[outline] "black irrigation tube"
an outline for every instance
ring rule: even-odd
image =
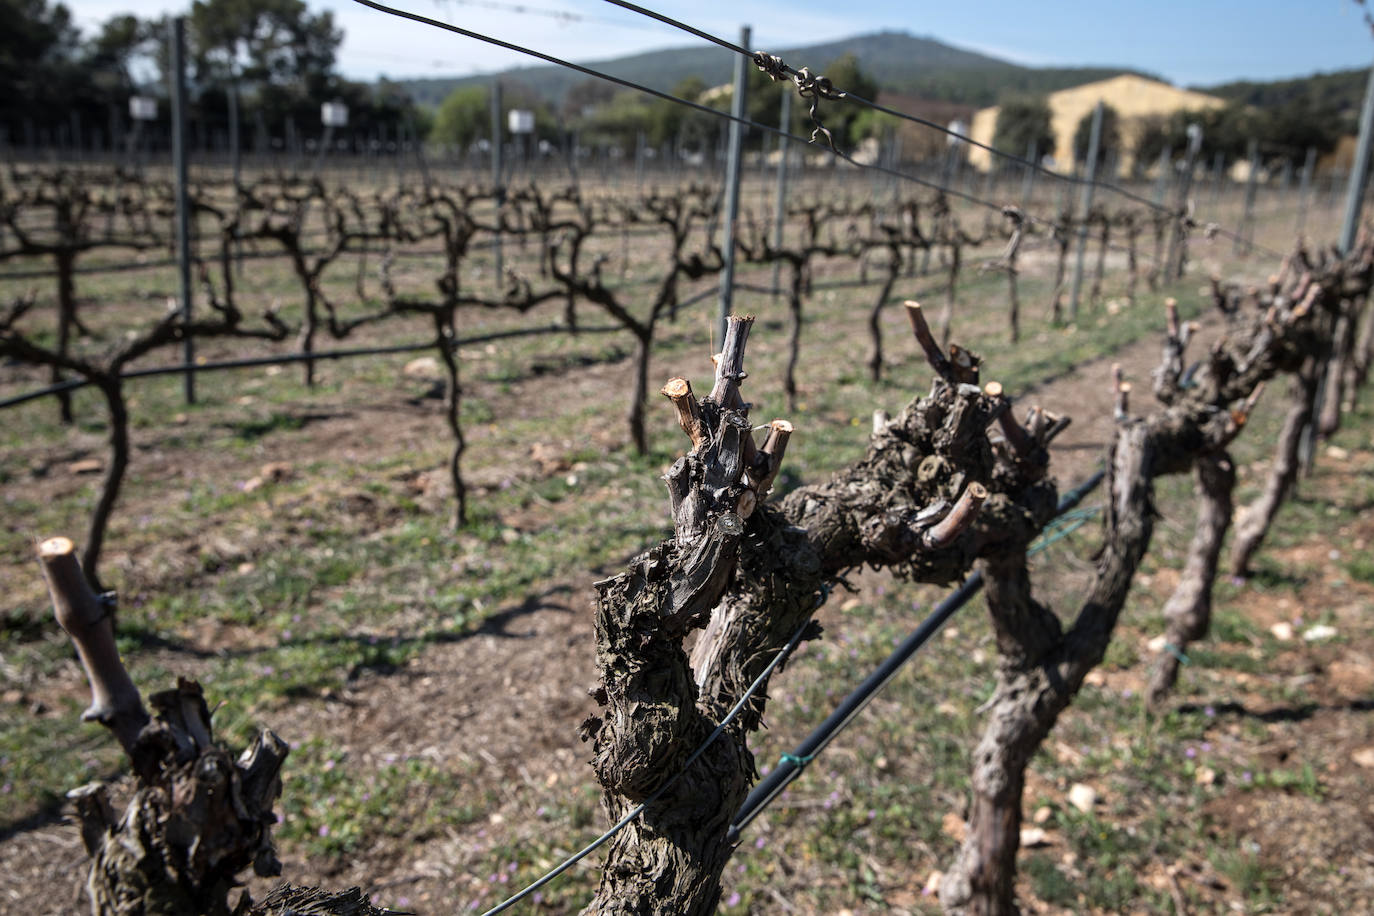
[[[857,687],[835,709],[830,716],[788,754],[783,755],[779,763],[750,793],[733,818],[726,842],[737,843],[743,830],[800,775],[807,765],[862,711],[875,695],[893,679],[899,670],[949,619],[981,590],[983,583],[981,572],[975,570],[959,588],[942,600],[925,620]],[[1057,507],[1056,518],[1073,508],[1105,478],[1106,470],[1100,469],[1062,496]]]
[[[330,360],[364,356],[387,355],[432,349],[436,342],[431,340],[426,342],[394,345],[383,347],[317,351],[310,353],[296,353],[183,365],[150,367],[132,370],[122,374],[121,379],[131,379],[199,372],[239,369],[301,362]],[[452,348],[515,338],[559,333],[588,334],[610,333],[624,330],[622,325],[609,325],[571,328],[561,323],[503,331],[454,340],[451,344]],[[43,397],[88,386],[92,383],[84,379],[72,379],[0,401],[0,410]]]
[[[433,348],[436,343],[432,340],[424,343],[402,344],[384,347],[318,351],[310,353],[296,353],[184,365],[149,367],[125,372],[120,378],[129,379],[198,372],[227,370],[313,361],[414,352]],[[611,333],[624,330],[624,325],[572,326],[561,324],[551,324],[496,332],[453,340],[452,348],[516,338],[567,333],[573,335]],[[0,410],[44,397],[82,388],[92,384],[87,379],[74,378],[0,401]],[[718,289],[709,286],[677,304],[678,309],[689,307],[715,295]]]

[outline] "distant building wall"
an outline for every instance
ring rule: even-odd
[[[1202,93],[1182,89],[1157,81],[1138,76],[1126,74],[1116,77],[1048,94],[1047,100],[1051,113],[1051,129],[1055,138],[1054,160],[1057,168],[1066,170],[1072,167],[1074,135],[1081,120],[1091,112],[1099,100],[1115,108],[1120,118],[1121,149],[1120,168],[1129,171],[1134,165],[1133,152],[1146,118],[1183,111],[1195,111],[1223,107],[1226,103],[1222,99]],[[975,112],[970,135],[976,141],[991,145],[1000,108],[995,106]],[[993,156],[987,150],[975,148],[969,152],[969,163],[981,169],[989,168]],[[1006,151],[1024,156],[1024,150]]]

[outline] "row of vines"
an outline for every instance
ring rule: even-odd
[[[339,342],[387,324],[418,323],[428,334],[405,349],[433,351],[445,374],[445,422],[453,443],[449,461],[455,526],[467,520],[460,350],[467,315],[502,316],[505,324],[483,338],[614,333],[629,339],[635,367],[626,405],[627,441],[642,454],[647,448],[645,421],[650,361],[657,337],[684,309],[709,300],[725,262],[718,239],[722,209],[719,189],[697,186],[625,197],[527,187],[505,190],[428,182],[422,186],[364,191],[281,175],[237,186],[207,181],[192,187],[198,295],[193,319],[172,309],[112,340],[92,333],[84,316],[105,304],[82,300],[80,282],[92,273],[169,266],[175,201],[172,186],[135,173],[72,171],[11,173],[0,187],[0,263],[10,268],[0,278],[28,285],[0,317],[0,355],[19,364],[45,367],[64,422],[72,421],[71,391],[79,383],[98,389],[108,416],[110,461],[84,543],[83,570],[95,583],[107,525],[130,461],[128,379],[139,360],[188,340],[231,339],[278,353],[291,340],[307,384],[314,382],[323,340]],[[1102,300],[1108,253],[1125,256],[1124,295],[1132,301],[1142,281],[1153,289],[1185,268],[1187,244],[1169,245],[1195,228],[1157,212],[1134,209],[1041,221],[1013,207],[960,211],[941,192],[879,201],[846,197],[788,206],[780,235],[760,215],[746,212],[736,231],[734,256],[741,265],[771,266],[789,315],[789,354],[783,378],[789,408],[795,408],[806,299],[818,288],[812,273],[820,262],[856,262],[857,276],[838,284],[877,288],[867,315],[868,373],[876,381],[884,372],[881,312],[901,299],[893,294],[901,278],[928,277],[942,303],[934,333],[946,344],[957,315],[961,277],[971,270],[1007,276],[1007,334],[1016,342],[1023,322],[1018,260],[1039,247],[1055,264],[1051,295],[1038,312],[1056,325],[1067,320],[1071,245],[1081,232],[1095,241],[1087,303],[1093,308]],[[240,302],[245,267],[269,259],[287,264],[297,289],[291,298],[245,307]],[[628,277],[634,254],[650,251],[649,275]]]
[[[1014,208],[962,221],[941,196],[888,204],[831,202],[790,208],[782,240],[746,216],[735,255],[748,263],[785,266],[794,374],[811,269],[819,258],[847,258],[880,275],[874,313],[886,306],[902,276],[922,274],[934,257],[948,296],[934,322],[916,302],[904,306],[934,381],[895,416],[879,418],[864,454],[830,478],[768,500],[793,430],[786,418],[761,424],[743,395],[752,318],[733,316],[715,359],[713,388],[702,397],[680,376],[662,386],[691,448],[666,473],[674,532],[595,587],[597,713],[581,724],[609,821],[624,825],[608,842],[591,913],[713,913],[734,848],[730,824],[758,776],[748,739],[762,724],[772,663],[800,638],[816,638],[808,622],[853,568],[873,566],[909,581],[946,587],[980,573],[997,643],[996,684],[972,758],[967,838],[939,887],[949,913],[1012,913],[1026,767],[1106,651],[1153,533],[1155,481],[1168,475],[1196,475],[1199,517],[1182,576],[1164,610],[1169,648],[1153,661],[1150,697],[1158,705],[1173,689],[1180,652],[1206,634],[1224,539],[1235,520],[1230,569],[1243,574],[1296,480],[1303,434],[1330,435],[1352,407],[1374,361],[1374,245],[1364,236],[1349,254],[1298,248],[1263,286],[1212,283],[1211,304],[1222,330],[1202,354],[1188,354],[1198,330],[1168,304],[1149,410],[1121,377],[1102,379],[1116,391],[1115,431],[1106,453],[1102,544],[1085,590],[1058,612],[1039,599],[1026,557],[1060,503],[1049,447],[1071,418],[1038,406],[1017,407],[977,354],[954,343],[959,273],[968,262],[1007,274],[1008,334],[1019,334],[1018,258],[1033,244],[1058,252],[1058,278],[1043,317],[1062,321],[1068,244],[1081,229],[1126,252],[1133,295],[1141,240],[1152,232],[1157,247],[1146,283],[1185,267],[1186,243],[1164,264],[1170,233],[1185,242],[1192,225],[1128,212],[1045,224]],[[524,189],[503,198],[489,190],[438,186],[365,195],[303,181],[265,180],[232,193],[202,188],[195,207],[216,226],[200,274],[209,316],[187,323],[177,312],[119,340],[104,358],[75,356],[82,315],[72,290],[76,256],[104,245],[158,248],[169,195],[153,184],[109,194],[73,176],[7,196],[0,211],[10,252],[54,259],[60,290],[56,341],[25,329],[48,314],[24,296],[0,320],[0,354],[81,377],[105,394],[115,459],[101,504],[108,515],[128,453],[123,373],[130,362],[189,335],[295,340],[308,374],[317,341],[409,315],[431,321],[433,346],[446,366],[457,522],[462,520],[459,324],[465,309],[500,310],[527,322],[539,308],[558,308],[557,333],[585,333],[588,308],[635,341],[628,441],[643,448],[648,361],[658,331],[688,302],[687,285],[721,271],[718,194],[704,187],[623,200]],[[140,789],[121,817],[98,785],[76,796],[92,867],[88,885],[96,912],[226,912],[238,873],[279,874],[270,834],[288,746],[266,729],[241,757],[217,746],[200,686],[185,681],[144,701],[120,663],[107,604],[92,591],[100,530],[93,528],[82,573],[72,541],[57,537],[39,546],[59,620],[77,645],[94,691],[88,717],[107,724],[128,753]],[[1232,449],[1264,388],[1286,380],[1287,415],[1260,499],[1237,513]],[[301,305],[247,322],[234,287],[240,247],[278,245],[301,284]],[[261,902],[241,901],[236,912],[368,912],[365,898],[283,886]],[[614,252],[629,234],[652,231],[667,252],[658,278],[639,287],[614,281]],[[499,238],[525,251],[494,284],[468,284],[467,260]],[[438,245],[445,268],[436,280],[398,279],[397,258],[423,244]],[[377,279],[357,268],[351,297],[328,277],[373,256]],[[872,373],[884,369],[879,322],[870,320]],[[45,207],[66,215],[49,225],[34,216]]]

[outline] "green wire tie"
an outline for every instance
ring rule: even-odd
[[[780,760],[780,764],[787,763],[791,763],[799,770],[803,769],[814,760],[816,755],[812,754],[802,757],[789,753],[782,753]]]
[[[1170,642],[1166,642],[1164,646],[1165,650],[1172,654],[1182,665],[1190,665],[1191,663],[1187,655],[1177,646]]]

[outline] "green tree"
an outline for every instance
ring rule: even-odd
[[[712,135],[715,119],[709,115],[666,100],[656,99],[649,104],[647,124],[649,142],[656,146],[666,143],[680,142],[686,144],[694,143],[703,137]],[[690,76],[677,83],[670,91],[672,95],[694,102],[700,101],[709,87],[700,77]]]
[[[1121,143],[1119,114],[1113,106],[1104,104],[1097,162],[1099,168],[1112,153],[1120,150]],[[1093,113],[1091,111],[1080,120],[1075,132],[1074,143],[1074,153],[1075,163],[1086,163],[1089,151]]]
[[[852,53],[846,53],[822,69],[822,74],[830,80],[834,87],[871,101],[876,99],[879,89],[877,82],[861,68],[858,58]],[[858,103],[844,101],[830,102],[822,100],[817,109],[820,122],[830,131],[836,145],[842,149],[849,143],[854,132],[854,125],[866,108]],[[809,104],[794,106],[806,113]]]
[[[999,110],[994,134],[993,147],[1018,156],[1025,155],[1033,142],[1039,156],[1052,155],[1055,148],[1055,139],[1051,125],[1051,113],[1046,97],[1021,95],[1011,97],[1002,103]]]
[[[77,75],[80,40],[69,9],[60,3],[49,6],[46,0],[0,0],[0,85],[4,91],[3,111],[10,124],[28,117],[46,121],[55,104],[65,114],[65,100]]]
[[[455,89],[442,101],[435,114],[430,139],[446,145],[465,149],[478,139],[489,138],[491,132],[490,91],[486,86],[474,85]]]
[[[192,6],[190,21],[197,77],[203,81],[238,77],[248,84],[302,85],[308,95],[328,83],[343,33],[335,27],[331,11],[311,14],[302,0],[197,0]]]

